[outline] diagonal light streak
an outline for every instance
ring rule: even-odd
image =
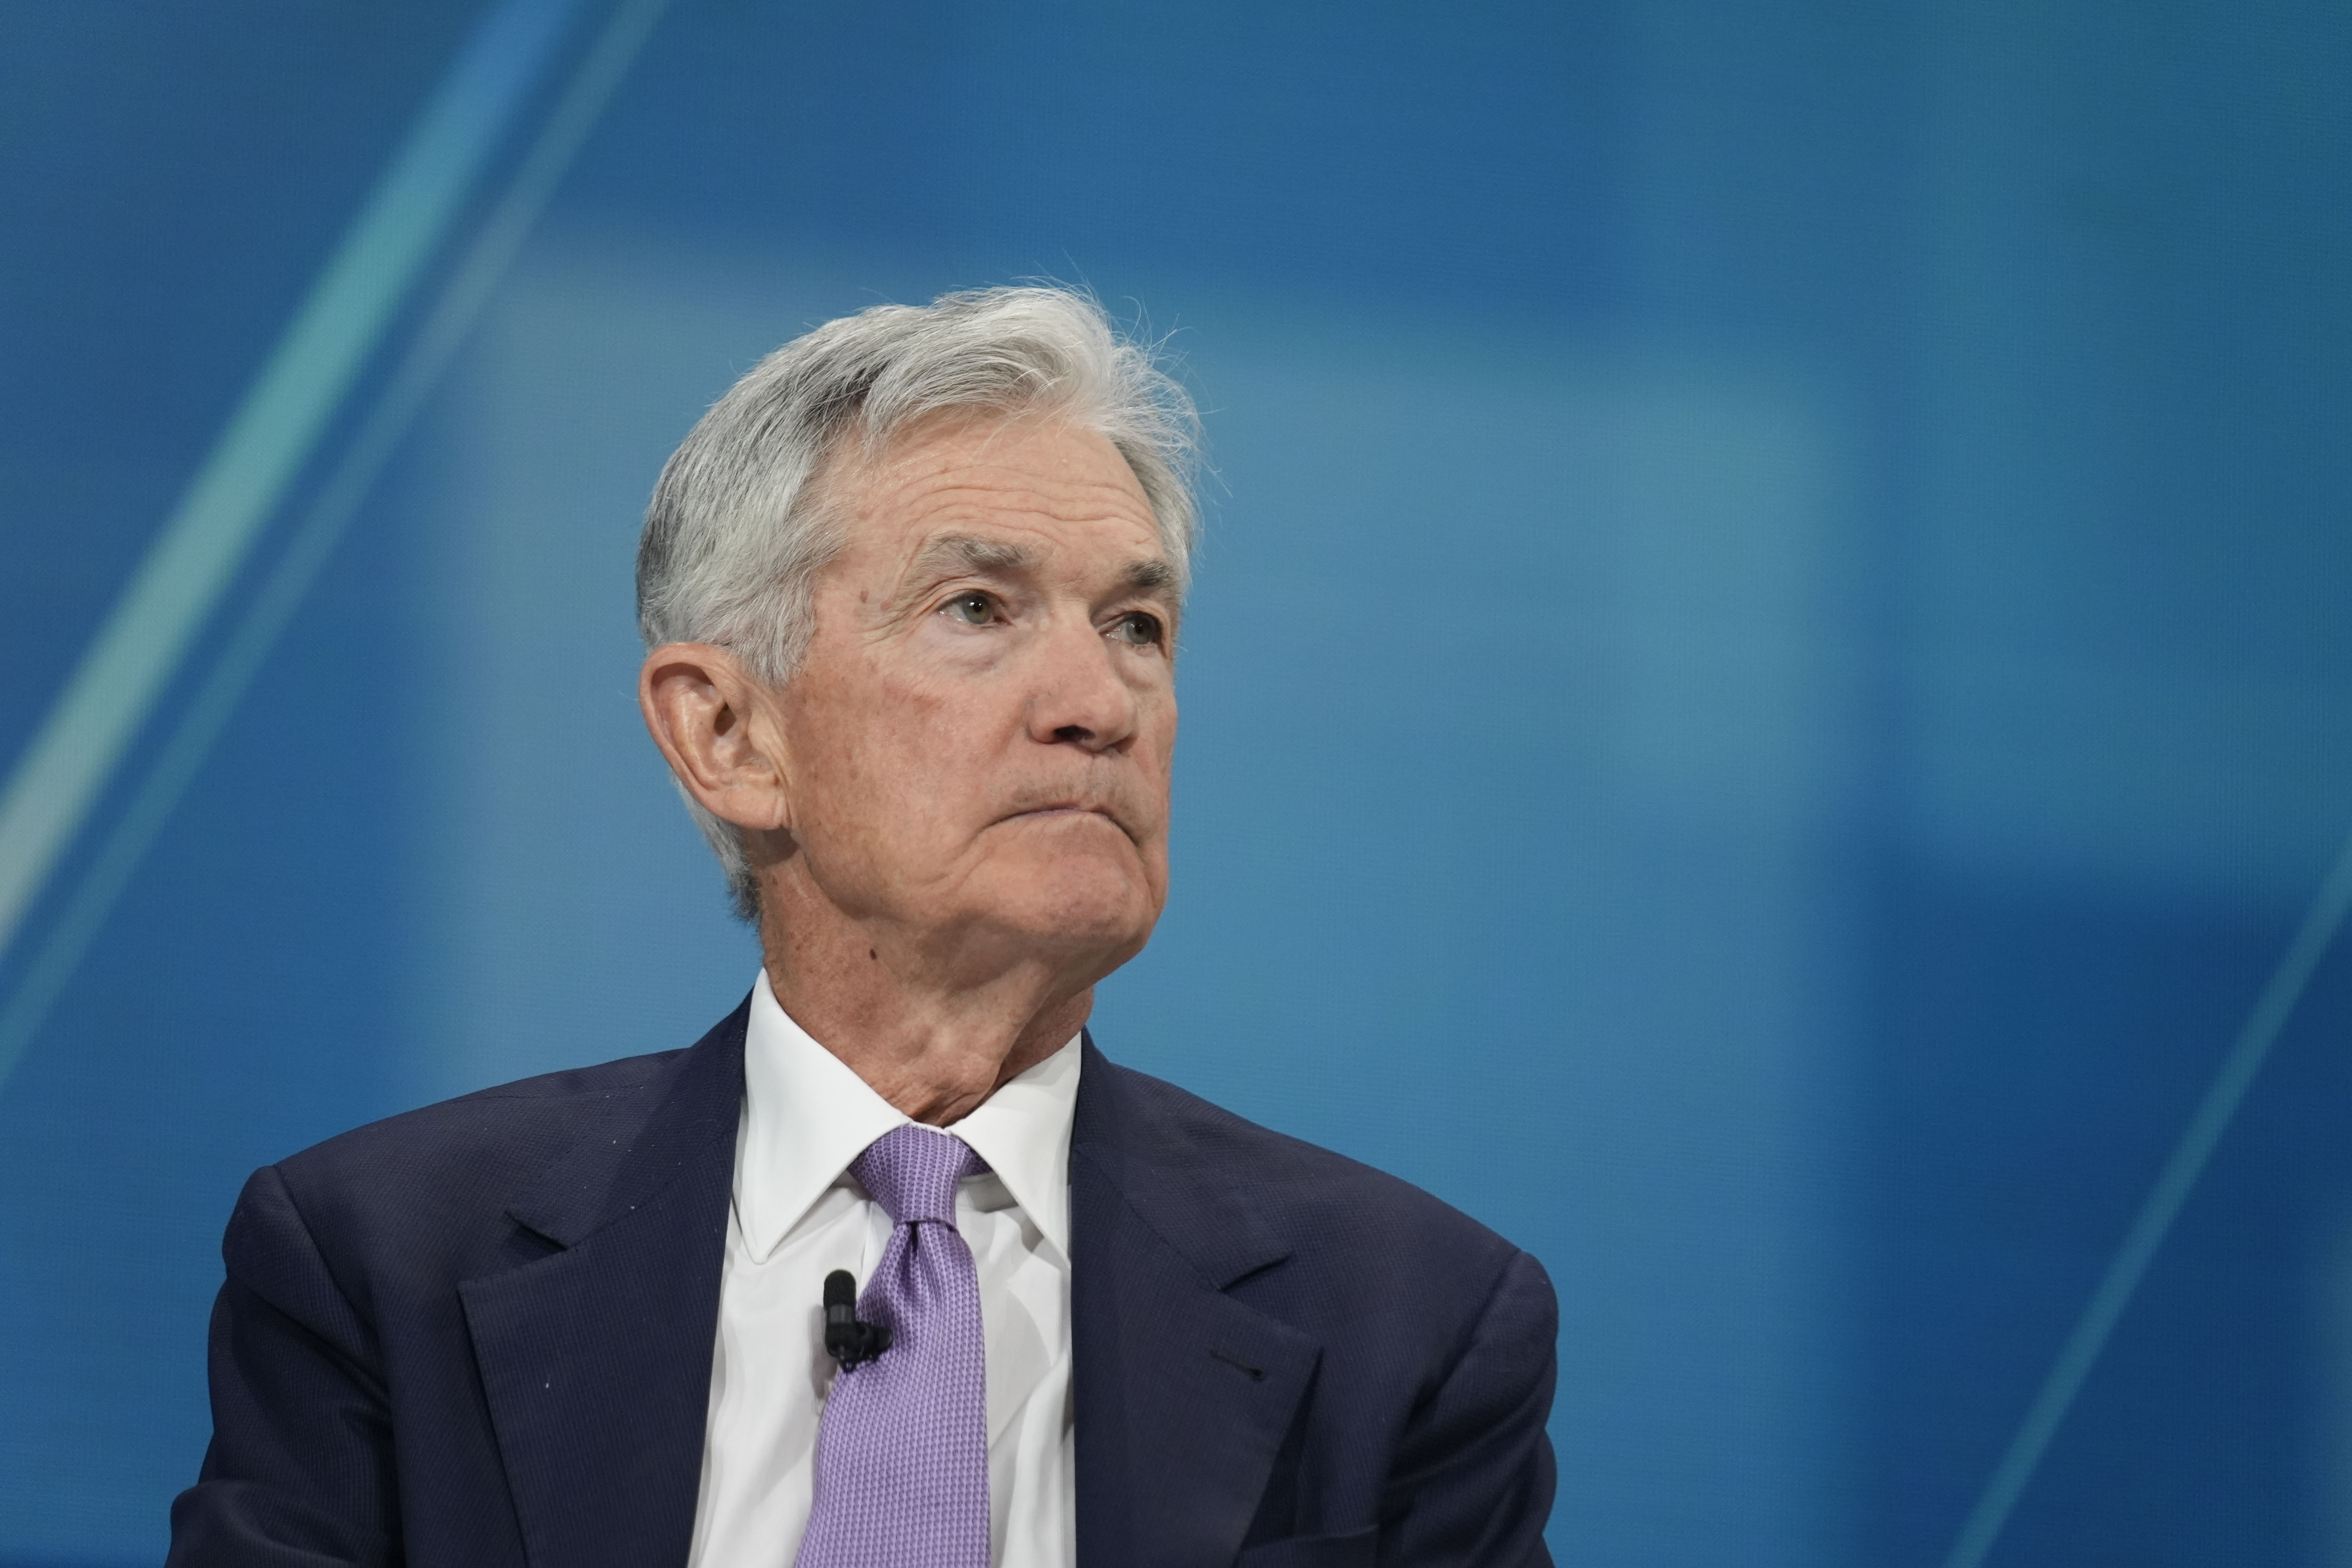
[[[0,1089],[8,1080],[115,902],[190,783],[374,482],[459,349],[669,0],[622,0],[583,57],[501,196],[455,268],[418,332],[291,537],[286,551],[249,605],[122,816],[117,819],[0,1014]]]
[[[541,79],[582,0],[500,0],[480,22],[334,251],[0,791],[0,956],[5,956],[25,917],[303,464],[326,425],[465,205],[486,162]]]
[[[2188,1123],[1991,1475],[1946,1561],[1946,1568],[1979,1568],[1996,1542],[2115,1328],[2352,907],[2352,840],[2347,841]]]

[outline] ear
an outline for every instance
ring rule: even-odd
[[[771,693],[725,648],[704,643],[672,643],[653,649],[640,671],[639,702],[647,728],[680,784],[699,804],[723,820],[751,831],[789,828],[790,812],[781,731]]]

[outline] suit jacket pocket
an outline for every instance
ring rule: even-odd
[[[1269,1542],[1242,1552],[1235,1561],[1235,1568],[1369,1568],[1376,1562],[1377,1527],[1339,1535],[1294,1538]]]

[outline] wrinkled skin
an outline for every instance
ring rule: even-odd
[[[814,585],[814,630],[803,661],[781,690],[762,687],[727,649],[706,644],[667,644],[646,660],[640,693],[648,725],[681,782],[707,808],[740,827],[761,888],[761,942],[771,983],[786,1012],[905,1113],[945,1126],[1066,1041],[1087,1017],[1095,984],[1143,948],[1166,899],[1170,767],[1178,721],[1171,668],[1179,604],[1148,501],[1127,464],[1104,437],[1054,420],[951,415],[916,427],[871,458],[852,453],[822,476],[824,497],[846,520],[843,546]]]

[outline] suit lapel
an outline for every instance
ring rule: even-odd
[[[509,1211],[513,1218],[562,1248],[550,1256],[459,1288],[530,1561],[538,1568],[685,1563],[696,1509],[742,1085],[742,1051],[747,1004],[633,1094],[615,1098],[599,1124]]]
[[[1320,1347],[1308,1336],[1224,1294],[1239,1279],[1279,1263],[1287,1251],[1242,1188],[1139,1091],[1139,1079],[1107,1062],[1088,1042],[1080,1083],[1070,1160],[1078,1558],[1090,1568],[1205,1568],[1232,1563],[1256,1512],[1283,1438],[1317,1366]]]

